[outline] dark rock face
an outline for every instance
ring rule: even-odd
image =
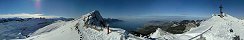
[[[99,11],[95,10],[83,16],[83,19],[85,26],[100,26],[105,27],[106,25],[106,23],[103,18],[100,14]]]

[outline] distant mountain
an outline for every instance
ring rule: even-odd
[[[132,34],[140,34],[146,36],[147,36],[152,33],[156,31],[157,28],[161,28],[160,29],[168,32],[174,34],[180,34],[188,31],[192,28],[194,28],[200,25],[200,22],[204,20],[188,20],[174,21],[168,21],[160,20],[162,21],[158,20],[153,20],[151,21],[150,21],[144,24],[144,26],[139,28],[140,29],[135,30],[136,33],[132,32]]]
[[[123,20],[116,19],[112,18],[104,18],[104,20],[108,23],[120,22],[123,22]]]

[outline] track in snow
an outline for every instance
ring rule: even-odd
[[[210,29],[214,26],[211,26],[211,27],[202,33],[196,36],[189,39],[190,40],[194,39],[200,36],[202,36],[202,35],[210,30],[212,30]]]

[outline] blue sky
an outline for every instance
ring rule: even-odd
[[[99,10],[102,16],[106,17],[110,17],[114,18],[123,17],[133,16],[137,17],[150,16],[191,16],[196,17],[200,16],[202,17],[211,16],[211,14],[216,13],[218,13],[219,9],[218,10],[219,3],[218,5],[218,0],[41,0],[40,2],[41,6],[40,10],[36,10],[39,9],[35,7],[36,0],[0,0],[0,14],[4,15],[5,14],[12,14],[27,13],[32,14],[38,12],[40,12],[44,15],[56,16],[71,17],[78,17],[93,10]],[[224,12],[234,16],[244,16],[244,0],[224,0],[223,3],[224,8]]]

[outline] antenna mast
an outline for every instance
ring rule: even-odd
[[[222,3],[223,5],[222,1],[224,0],[220,0],[220,7],[219,5],[220,11],[220,15],[219,15],[221,18],[225,16],[223,16],[223,12],[222,9],[223,11],[223,7]]]
[[[220,14],[223,14],[222,8],[223,10],[222,1],[224,0],[220,0],[220,7],[219,5],[220,10]]]

